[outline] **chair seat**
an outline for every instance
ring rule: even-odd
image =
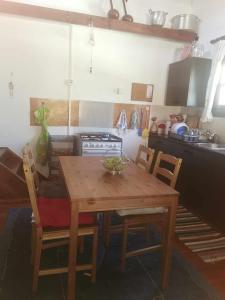
[[[145,208],[124,210],[117,210],[116,213],[120,216],[122,217],[131,215],[135,215],[152,214],[165,213],[169,210],[163,207],[155,207],[153,208]]]
[[[70,225],[70,210],[71,212],[70,206],[70,202],[68,199],[64,198],[49,198],[39,197],[37,203],[38,208],[40,216],[40,220],[41,224],[39,225],[44,228],[48,227],[57,228],[62,228],[69,227]],[[93,225],[96,223],[96,219],[94,214],[90,213],[80,213],[79,216],[79,225]]]

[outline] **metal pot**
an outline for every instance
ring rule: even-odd
[[[182,30],[188,30],[193,31],[197,33],[199,28],[200,20],[197,16],[190,14],[183,14],[179,15],[176,15],[176,16],[172,18],[171,23],[172,23],[172,27],[173,29]]]
[[[168,13],[163,11],[153,11],[150,9],[149,8],[150,20],[150,25],[164,26],[166,19],[166,17]]]

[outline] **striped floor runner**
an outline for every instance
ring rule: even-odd
[[[201,257],[204,262],[208,263],[212,263],[218,261],[225,260],[225,235],[221,233],[214,230],[210,225],[206,223],[182,206],[179,206],[177,211],[176,226],[176,234],[181,241],[192,251],[196,253]]]

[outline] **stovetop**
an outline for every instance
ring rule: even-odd
[[[81,133],[80,136],[81,141],[89,141],[93,142],[97,141],[98,142],[121,142],[122,140],[122,139],[112,134],[108,133]]]

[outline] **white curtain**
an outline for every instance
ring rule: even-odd
[[[208,83],[206,94],[206,101],[204,110],[200,121],[204,123],[212,121],[213,118],[212,113],[213,104],[215,99],[217,88],[219,83],[222,70],[223,61],[225,57],[225,41],[221,39],[216,45],[215,53],[213,58],[211,71]]]

